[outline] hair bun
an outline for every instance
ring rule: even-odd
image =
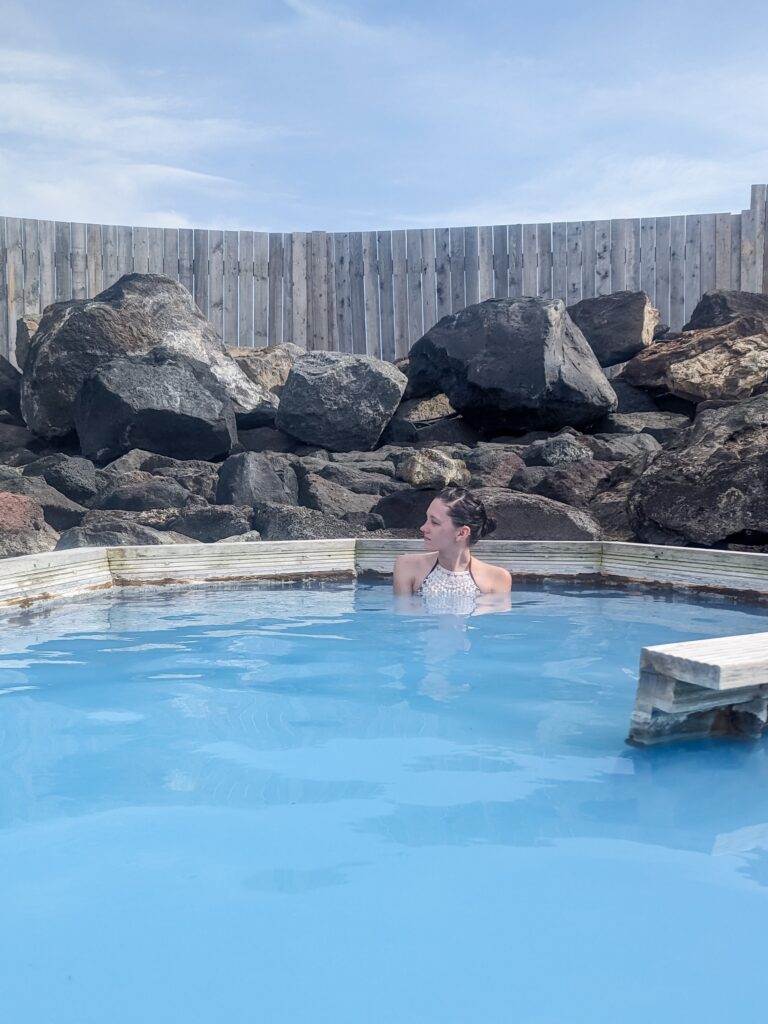
[[[492,533],[496,530],[497,524],[496,519],[486,513],[484,521],[481,530],[481,536],[484,537]]]

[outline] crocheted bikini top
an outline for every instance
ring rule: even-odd
[[[457,572],[446,569],[436,561],[434,565],[420,585],[416,593],[422,596],[453,595],[469,595],[474,597],[481,593],[471,573],[471,559],[470,557],[469,569]]]

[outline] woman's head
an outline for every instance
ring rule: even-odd
[[[426,541],[434,547],[440,547],[447,543],[465,543],[470,546],[496,529],[496,521],[487,514],[483,502],[462,487],[449,487],[442,490],[433,501],[427,511],[427,518],[422,530]]]

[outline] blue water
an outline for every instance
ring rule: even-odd
[[[768,927],[768,743],[703,742],[642,752],[625,746],[641,645],[767,629],[764,609],[729,603],[604,590],[516,588],[512,611],[476,616],[395,613],[388,586],[339,584],[158,591],[89,599],[0,621],[0,1019],[11,1024],[92,1024],[514,1022],[518,1024],[762,1021]]]

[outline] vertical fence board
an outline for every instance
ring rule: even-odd
[[[465,278],[465,306],[476,304],[479,300],[479,252],[478,227],[464,227],[464,256]]]
[[[436,285],[437,316],[438,320],[451,313],[450,259],[450,232],[448,228],[435,229],[436,253],[436,261],[435,265]]]
[[[421,232],[417,229],[408,229],[406,233],[407,261],[408,319],[409,348],[423,335],[422,281],[421,277],[422,263]]]
[[[708,214],[701,217],[701,266],[700,295],[716,288],[716,214]]]
[[[592,220],[582,223],[582,247],[583,251],[582,264],[582,298],[591,298],[595,296],[596,292],[597,253],[596,244],[596,224]]]
[[[671,319],[670,296],[671,268],[670,264],[671,242],[671,219],[668,217],[656,218],[655,304],[659,311],[662,324],[670,325]]]
[[[379,298],[381,325],[381,358],[391,361],[395,360],[395,333],[394,310],[393,281],[393,265],[391,231],[383,231],[377,233],[377,240],[379,275]]]
[[[435,234],[433,229],[423,229],[421,233],[422,277],[423,325],[425,333],[438,321],[435,268],[436,260]]]
[[[513,297],[519,297],[523,295],[523,226],[518,224],[508,226],[506,234],[506,241],[508,257],[507,279],[508,285],[508,296]]]
[[[750,208],[742,211],[741,218],[741,263],[740,272],[741,290],[752,292],[755,290],[755,244],[756,226],[754,209]]]
[[[71,223],[71,232],[72,298],[81,300],[87,298],[86,234],[86,227],[84,223]]]
[[[466,306],[465,268],[464,249],[464,228],[450,228],[450,269],[451,291],[451,310],[454,314]]]
[[[741,281],[741,243],[742,219],[740,214],[731,215],[731,288],[735,290],[741,290],[742,286]]]
[[[407,285],[407,260],[406,235],[404,230],[392,231],[393,283],[394,311],[395,323],[395,349],[397,359],[407,355],[409,348],[408,324]]]
[[[625,271],[625,286],[627,290],[636,291],[640,289],[641,263],[641,222],[639,218],[633,218],[627,222]]]
[[[293,318],[293,235],[287,232],[283,237],[283,285],[282,289],[283,301],[283,340],[292,342]]]
[[[237,301],[238,315],[237,345],[244,347],[254,347],[254,292],[255,278],[254,255],[254,233],[250,231],[239,231],[238,236],[238,274],[237,281],[238,297]],[[266,315],[262,321],[264,335],[268,325]],[[255,344],[266,344],[262,341]],[[264,271],[266,275],[266,259]]]
[[[8,345],[9,351],[15,351],[16,321],[23,315],[24,281],[22,222],[19,218],[8,218],[6,220],[6,262],[7,284],[8,326]]]
[[[716,225],[715,288],[729,290],[731,286],[731,213],[726,213],[716,214]]]
[[[579,222],[569,222],[566,227],[567,264],[566,281],[566,295],[565,300],[567,305],[571,305],[581,300],[582,296],[583,231],[583,224]]]
[[[192,295],[194,292],[194,237],[193,230],[188,228],[181,228],[178,233],[179,259],[179,281]]]
[[[103,290],[103,246],[101,225],[88,223],[86,227],[86,261],[87,297],[92,298]]]
[[[538,269],[537,295],[549,300],[552,296],[552,227],[549,223],[541,223],[536,225],[536,246]]]
[[[595,221],[595,295],[600,296],[610,294],[612,289],[611,278],[611,224],[609,220]]]
[[[480,226],[478,230],[478,301],[483,301],[494,296],[494,270],[493,247],[493,228],[489,226]]]
[[[363,232],[363,267],[365,311],[366,351],[368,355],[380,358],[381,349],[378,268],[377,246],[376,233],[371,231]]]
[[[251,253],[252,265],[252,286],[248,285],[246,281],[242,282],[243,290],[239,303],[246,302],[245,316],[248,317],[248,307],[252,290],[252,329],[253,341],[248,340],[251,336],[246,318],[245,327],[245,340],[240,343],[260,347],[269,345],[269,310],[270,292],[269,269],[269,235],[265,232],[243,232],[241,236],[241,260],[243,239],[250,239],[250,247],[246,240],[246,264]],[[241,304],[240,315],[243,324],[243,312]]]
[[[350,287],[350,301],[352,332],[352,351],[357,354],[366,354],[366,336],[364,280],[363,243],[361,232],[354,232],[349,234],[349,265]]]
[[[291,238],[292,249],[291,258],[292,275],[291,282],[291,304],[292,341],[306,350],[308,343],[307,270],[307,259],[308,237],[306,232],[293,232]]]
[[[39,270],[40,276],[40,292],[39,299],[41,311],[45,309],[48,305],[55,301],[55,225],[52,220],[38,221]]]
[[[309,263],[308,278],[310,291],[309,300],[311,307],[311,331],[308,338],[308,347],[313,350],[325,350],[329,349],[328,328],[328,273],[326,232],[314,231],[309,236]]]
[[[493,282],[494,294],[496,298],[508,297],[510,293],[510,257],[509,250],[510,240],[507,225],[494,225],[492,229],[493,257],[493,264],[494,278]]]
[[[652,304],[656,305],[656,222],[654,218],[645,218],[641,219],[640,234],[640,287],[649,297]]]
[[[133,246],[133,227],[121,225],[117,228],[117,278],[133,273],[134,269]]]
[[[685,321],[689,318],[701,295],[701,217],[697,215],[686,216],[685,274]]]
[[[165,228],[163,231],[163,240],[162,273],[175,281],[179,281],[179,233],[177,229],[173,228]]]
[[[622,219],[610,220],[610,292],[626,290],[626,258],[627,236],[627,221]]]
[[[164,273],[163,266],[164,234],[164,229],[157,227],[148,227],[147,232],[148,260],[148,271],[152,274],[160,274]]]
[[[565,222],[559,222],[552,225],[552,294],[553,298],[567,301],[567,226]]]
[[[765,273],[764,262],[764,255],[766,247],[766,203],[768,186],[764,184],[757,184],[751,186],[751,208],[754,214],[755,226],[755,266],[753,278],[754,291],[759,292],[763,291],[763,282]]]
[[[239,258],[238,241],[238,231],[228,230],[224,232],[223,300],[223,324],[225,345],[238,346],[238,296],[239,274],[238,262]]]
[[[224,232],[219,230],[210,230],[209,235],[209,252],[208,256],[209,270],[209,309],[208,318],[216,331],[223,340],[224,336]]]
[[[102,225],[102,263],[103,289],[109,288],[118,279],[118,234],[116,225]]]
[[[328,318],[327,334],[329,341],[329,350],[334,351],[339,351],[339,339],[336,312],[336,290],[334,244],[334,236],[329,232],[326,236],[326,253],[328,288],[327,294]]]
[[[536,234],[537,230],[536,224],[523,224],[522,229],[523,248],[522,253],[522,262],[523,296],[536,296],[538,292],[538,254]]]
[[[7,255],[5,229],[5,217],[0,216],[0,355],[15,362],[15,352],[11,360],[11,348],[8,299],[7,280]]]
[[[281,233],[269,233],[269,267],[268,271],[269,279],[269,312],[268,345],[279,345],[283,340],[283,237]]]
[[[24,219],[22,223],[23,256],[24,264],[23,307],[24,314],[36,313],[40,311],[40,254],[38,228],[38,221],[30,219]]]
[[[670,319],[669,326],[674,330],[680,330],[685,320],[685,257],[686,239],[685,216],[675,216],[670,219]]]
[[[351,285],[349,271],[349,233],[335,233],[335,273],[336,295],[336,315],[338,327],[339,351],[344,352],[352,352],[353,341],[351,315]]]
[[[146,227],[133,227],[133,272],[138,273],[145,274],[149,272],[149,229]]]
[[[56,301],[64,301],[72,298],[71,263],[70,240],[70,223],[56,221],[55,226],[55,270],[56,284],[55,291]]]
[[[209,234],[207,230],[195,229],[193,233],[193,270],[194,298],[203,315],[207,318],[209,313]]]

